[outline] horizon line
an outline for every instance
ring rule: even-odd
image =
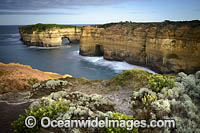
[[[159,23],[167,21],[174,22],[181,22],[196,21],[200,21],[200,19],[186,20],[171,20],[165,19],[167,20],[159,21],[124,21],[110,22],[101,23],[97,24],[98,23],[94,24],[96,23],[81,23],[83,24],[78,23],[80,24],[74,23],[69,24],[65,23],[67,24],[61,23],[63,24],[59,23],[42,23],[38,22],[38,23],[24,24],[0,24],[0,26],[16,26],[20,25],[18,26],[23,25],[21,26],[26,25],[32,25],[39,24],[39,23],[42,24],[51,24],[66,25],[99,25],[111,23],[115,23],[126,22],[131,22],[135,23],[133,22],[138,23]]]

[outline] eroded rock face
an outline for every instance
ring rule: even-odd
[[[200,68],[200,21],[178,22],[170,22],[154,23],[121,23],[111,24],[108,26],[85,26],[82,30],[79,28],[51,29],[43,32],[33,32],[33,34],[25,34],[21,32],[22,37],[22,41],[37,45],[48,46],[62,45],[61,44],[62,37],[68,37],[70,41],[75,40],[80,40],[80,54],[87,56],[104,56],[105,59],[112,60],[126,61],[129,63],[148,67],[157,72],[162,73],[177,73],[182,71],[188,73],[192,73],[199,70]]]
[[[137,23],[119,24],[115,24],[105,28],[89,27],[84,27],[83,32],[81,37],[80,54],[85,55],[93,56],[98,55],[97,51],[101,51],[105,59],[112,60],[124,60],[128,62],[128,63],[141,65],[149,67],[157,72],[164,73],[171,73],[183,71],[189,73],[197,71],[200,67],[200,21],[193,21],[189,22],[174,22],[152,23]],[[98,47],[101,46],[101,48]]]
[[[33,33],[29,34],[25,32],[21,29],[20,28],[21,40],[26,43],[24,44],[30,45],[46,47],[61,46],[62,44],[62,38],[68,38],[70,42],[78,42],[80,39],[81,32],[81,28],[79,27],[71,27],[69,28],[54,28],[48,29],[44,31],[33,31]]]

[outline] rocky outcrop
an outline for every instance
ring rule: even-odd
[[[41,31],[33,31],[32,33],[28,33],[22,28],[19,29],[21,35],[21,39],[26,45],[30,45],[46,47],[61,46],[62,44],[62,40],[63,38],[67,38],[70,42],[74,43],[75,42],[79,42],[81,33],[81,27],[76,27],[62,28],[56,27],[58,28],[52,28]]]
[[[129,63],[148,67],[157,72],[162,73],[177,73],[181,71],[188,73],[192,73],[200,69],[200,21],[196,21],[180,22],[175,22],[167,21],[160,23],[134,23],[130,22],[120,23],[114,23],[102,25],[80,27],[60,28],[54,28],[48,29],[42,32],[34,31],[30,34],[26,33],[22,30],[20,30],[21,36],[23,41],[27,43],[32,45],[51,46],[56,46],[60,45],[63,37],[69,38],[70,41],[74,41],[80,40],[80,54],[87,56],[104,56],[104,58],[110,60],[114,60],[125,61]]]
[[[152,69],[157,72],[162,73],[176,73],[182,71],[189,73],[194,72],[200,69],[200,21],[180,22],[175,22],[168,21],[161,23],[122,23],[114,24],[92,27],[84,27],[80,43],[80,54],[85,55],[94,56],[103,55],[105,59],[114,60],[127,61],[128,63],[146,66]]]

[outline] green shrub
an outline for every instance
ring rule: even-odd
[[[125,85],[127,80],[132,79],[133,75],[134,74],[130,71],[126,70],[124,70],[121,74],[116,77],[116,83],[123,86],[124,85]]]
[[[151,89],[156,92],[160,92],[162,88],[166,87],[170,89],[171,88],[175,87],[175,83],[174,80],[162,75],[156,74],[148,76],[148,81],[150,88]]]
[[[40,123],[42,117],[49,117],[51,119],[56,119],[58,113],[60,113],[68,111],[68,107],[69,108],[67,104],[62,102],[62,99],[60,99],[58,103],[47,106],[43,105],[38,106],[34,107],[29,110],[26,110],[26,111],[25,115],[19,115],[19,118],[15,121],[12,123],[12,127],[14,130],[14,132],[19,133],[23,132],[27,133],[34,133],[39,131],[41,126]],[[36,126],[34,128],[30,129],[25,126],[25,118],[29,116],[33,116],[35,117],[37,122],[36,121]]]
[[[36,78],[30,78],[28,79],[27,80],[28,84],[32,85],[39,82],[40,81]]]
[[[153,102],[158,99],[157,98],[157,97],[158,96],[147,93],[145,93],[144,97],[142,99],[142,103],[145,105],[150,106],[152,102]]]
[[[127,130],[127,128],[106,128],[106,132],[109,133],[137,133],[138,131],[138,129],[137,128],[133,128],[133,130]],[[131,115],[126,115],[125,113],[123,114],[117,112],[115,113],[111,113],[113,114],[113,118],[111,119],[116,120],[134,120],[133,116]]]
[[[131,85],[132,84],[136,85],[135,88],[138,88],[136,84],[139,83],[138,86],[139,84],[139,88],[141,88],[141,87],[146,85],[144,84],[148,84],[147,82],[147,78],[149,74],[150,76],[150,73],[144,70],[136,68],[137,69],[127,70],[123,70],[123,72],[116,76],[112,78],[111,82],[115,84],[114,85],[127,86]],[[113,84],[111,85],[113,86]]]
[[[0,71],[0,76],[3,76],[4,74],[4,73]]]
[[[44,24],[38,23],[40,24],[30,25],[19,27],[20,31],[21,30],[25,33],[31,34],[32,33],[34,32],[32,31],[38,31],[39,32],[44,31],[48,29],[55,28],[70,28],[77,27],[79,26],[68,25],[64,25],[50,24]]]

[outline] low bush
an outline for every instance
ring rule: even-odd
[[[170,89],[174,87],[175,87],[175,83],[174,80],[165,76],[157,74],[153,74],[155,75],[149,75],[148,78],[150,89],[156,92],[160,92],[162,88],[166,87]]]
[[[49,117],[50,119],[54,119],[56,118],[58,113],[60,113],[68,111],[68,105],[64,104],[60,99],[58,103],[47,106],[43,105],[37,106],[34,107],[29,110],[26,110],[26,111],[25,115],[20,115],[18,119],[12,123],[12,127],[14,131],[14,132],[19,133],[25,132],[26,133],[34,133],[40,131],[40,126],[41,128],[40,122],[43,116],[44,117]],[[31,129],[26,127],[25,123],[25,119],[29,116],[33,116],[35,117],[37,122],[35,127]]]
[[[40,81],[36,78],[31,78],[27,79],[28,84],[33,85],[36,83],[38,83]]]
[[[128,127],[124,128],[106,128],[106,132],[109,133],[137,133],[138,131],[138,129],[137,128],[133,128],[133,126],[129,125]],[[123,114],[117,112],[115,113],[111,113],[113,114],[113,118],[111,119],[116,120],[134,120],[133,116],[131,115],[126,115],[125,113]],[[126,130],[129,129],[131,130]],[[134,129],[131,129],[132,128]]]
[[[137,69],[128,70],[124,70],[123,72],[116,76],[112,78],[111,83],[112,86],[120,86],[132,88],[140,88],[145,86],[148,85],[148,81],[147,77],[152,74],[144,70],[136,68]]]
[[[4,74],[4,73],[0,71],[0,76],[3,76]]]

